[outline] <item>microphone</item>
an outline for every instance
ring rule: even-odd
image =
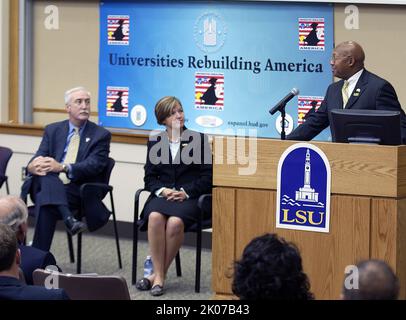
[[[271,115],[280,110],[295,96],[299,94],[299,89],[295,88],[291,88],[293,89],[281,100],[269,111]]]

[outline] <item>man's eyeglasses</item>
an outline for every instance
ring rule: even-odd
[[[342,60],[351,57],[347,55],[348,56],[338,56],[332,55],[330,59],[331,62],[334,62],[338,60]]]

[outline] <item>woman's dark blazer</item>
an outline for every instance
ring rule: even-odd
[[[173,188],[179,191],[182,187],[190,199],[196,199],[201,195],[207,193],[211,193],[212,185],[212,155],[207,135],[194,131],[185,128],[181,136],[180,147],[176,157],[172,159],[170,151],[168,135],[165,131],[150,137],[147,147],[147,157],[145,167],[145,175],[144,180],[146,189],[152,193],[147,201],[155,197],[155,192],[163,187]]]

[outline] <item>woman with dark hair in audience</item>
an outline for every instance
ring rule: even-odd
[[[276,234],[266,234],[253,239],[245,248],[241,259],[235,263],[234,270],[234,277],[232,287],[233,293],[242,300],[309,300],[314,299],[313,295],[310,291],[310,285],[307,275],[303,272],[302,261],[298,248],[292,243],[286,242],[283,238],[279,238]]]
[[[187,129],[184,125],[185,120],[182,104],[176,97],[168,96],[160,99],[155,106],[155,113],[158,124],[166,126],[166,130],[150,137],[147,147],[147,158],[145,168],[145,188],[151,192],[141,216],[143,220],[142,230],[148,230],[148,241],[153,263],[153,274],[148,277],[140,279],[136,284],[136,288],[140,290],[149,290],[152,295],[156,296],[164,294],[163,287],[167,271],[178,251],[183,241],[185,228],[195,223],[200,211],[196,204],[201,194],[211,193],[212,183],[212,156],[207,135]]]

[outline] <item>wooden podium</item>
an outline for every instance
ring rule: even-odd
[[[311,290],[317,299],[339,299],[344,277],[345,266],[356,264],[359,260],[373,258],[383,259],[391,265],[399,278],[401,286],[400,299],[406,299],[406,146],[383,146],[344,144],[321,142],[311,142],[325,153],[330,163],[331,173],[330,233],[326,233],[281,229],[275,228],[277,173],[277,166],[281,155],[288,147],[297,142],[268,139],[258,139],[227,137],[215,137],[213,147],[215,160],[213,166],[213,218],[212,287],[216,298],[232,298],[231,288],[233,267],[233,261],[239,259],[244,248],[252,238],[265,233],[275,233],[296,244],[301,252],[305,271],[310,278]],[[241,169],[248,167],[248,164],[239,164],[237,154],[243,145],[247,156],[249,143],[252,147],[250,161],[256,161],[256,172],[250,175],[241,175]]]

